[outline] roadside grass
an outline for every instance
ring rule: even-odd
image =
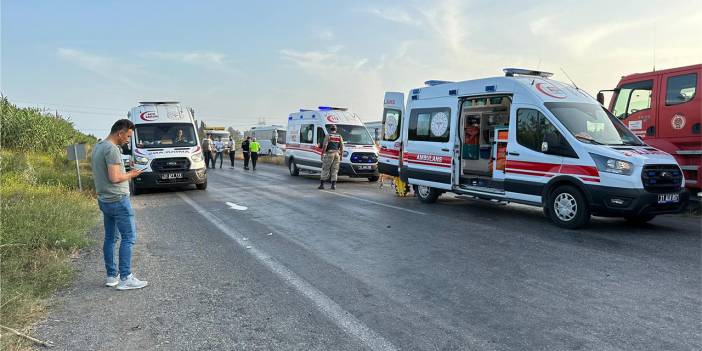
[[[78,192],[75,171],[75,164],[71,161],[65,161],[65,155],[56,153],[46,154],[2,149],[0,153],[0,317],[0,324],[28,334],[32,323],[43,316],[46,310],[47,300],[55,290],[70,285],[72,274],[70,259],[79,249],[91,244],[87,232],[97,224],[99,218],[92,188],[92,179],[86,161],[81,170],[85,192]],[[8,333],[3,333],[0,343],[0,350],[24,350],[30,347],[28,341]]]
[[[284,157],[282,156],[276,156],[260,155],[257,162],[266,163],[277,165],[284,165]],[[243,153],[241,150],[237,150],[236,154],[235,155],[235,159],[238,161],[243,161]],[[228,156],[226,156],[224,161],[229,161]]]

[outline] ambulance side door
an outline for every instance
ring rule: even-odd
[[[402,157],[402,178],[407,180],[410,184],[428,186],[434,188],[446,190],[452,190],[452,178],[454,139],[456,120],[457,106],[453,105],[447,100],[445,104],[438,105],[434,103],[431,107],[424,107],[420,104],[408,109],[407,129],[404,138]]]
[[[401,137],[401,133],[403,125],[404,111],[404,93],[386,92],[384,100],[384,106],[380,136],[380,146],[378,164],[380,173],[395,176],[399,176],[400,156],[402,142]]]
[[[526,104],[513,104],[510,114],[509,140],[507,148],[507,158],[505,168],[505,193],[510,197],[537,204],[541,204],[541,196],[544,188],[548,181],[559,174],[563,161],[563,157],[548,151],[548,141],[555,137],[559,141],[562,136],[538,106]],[[552,140],[551,144],[557,144]],[[551,145],[552,149],[556,146]]]

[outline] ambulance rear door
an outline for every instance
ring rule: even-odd
[[[401,134],[404,115],[404,94],[399,92],[386,92],[384,99],[384,107],[383,112],[378,163],[379,173],[395,176],[399,176],[399,168],[401,164],[402,135]]]
[[[412,184],[447,190],[452,190],[453,154],[456,123],[457,99],[449,99],[416,101],[408,110],[407,126],[403,145],[402,158],[403,162],[402,169],[402,178]]]

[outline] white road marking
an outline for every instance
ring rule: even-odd
[[[323,192],[343,197],[351,198],[360,201],[371,203],[377,205],[395,209],[421,215],[426,215],[426,213],[409,209],[403,208],[398,206],[390,205],[383,203],[370,200],[354,196],[342,193],[336,192],[337,191],[322,190]]]
[[[364,345],[373,350],[398,350],[393,344],[367,326],[314,286],[261,250],[251,246],[244,240],[244,236],[235,230],[229,227],[220,219],[202,207],[184,193],[178,192],[178,196],[196,211],[242,247],[246,248],[250,254],[262,264],[312,302],[320,312],[326,316],[345,332],[359,339]]]
[[[235,204],[231,202],[226,202],[226,203],[231,209],[236,210],[243,211],[248,209],[248,207]]]

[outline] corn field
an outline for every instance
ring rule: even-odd
[[[43,114],[41,110],[34,108],[20,108],[9,102],[6,97],[1,97],[0,102],[0,142],[3,149],[51,152],[63,151],[67,146],[73,143],[94,143],[96,138],[81,133],[75,129],[72,122],[59,115]]]

